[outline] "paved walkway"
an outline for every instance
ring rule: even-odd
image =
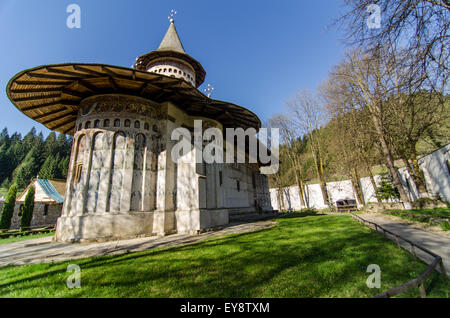
[[[236,223],[232,223],[220,230],[207,232],[197,235],[191,235],[175,234],[162,237],[148,237],[98,243],[61,243],[53,242],[51,237],[47,237],[0,245],[0,267],[11,265],[19,265],[43,263],[57,262],[98,256],[111,255],[117,255],[146,250],[155,248],[184,245],[207,239],[213,237],[217,237],[229,234],[252,232],[273,226],[277,223],[273,221],[261,221],[259,222],[246,223],[240,224]]]
[[[401,222],[386,218],[378,214],[359,214],[358,216],[366,220],[377,224],[396,234],[409,240],[414,243],[427,249],[442,257],[447,274],[450,278],[450,238],[438,234],[423,230]],[[433,257],[421,250],[415,249],[416,255],[428,264],[433,260]],[[399,242],[401,246],[410,251],[411,249],[411,245],[401,240]],[[387,237],[395,241],[395,239],[389,235]]]

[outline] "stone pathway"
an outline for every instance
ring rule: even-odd
[[[450,238],[438,234],[423,230],[401,222],[386,218],[378,214],[359,214],[358,216],[368,221],[375,223],[396,234],[409,240],[414,243],[427,249],[442,257],[447,274],[450,278]],[[416,255],[428,264],[433,260],[433,257],[421,250],[415,249]],[[399,242],[401,246],[410,251],[411,249],[411,245],[401,240]],[[396,240],[390,235],[386,235],[389,239]]]
[[[111,241],[99,243],[61,243],[53,242],[51,237],[47,237],[0,245],[0,267],[11,265],[19,265],[58,262],[97,256],[126,254],[126,253],[142,251],[155,248],[184,245],[207,239],[213,237],[218,237],[229,234],[244,233],[252,232],[274,226],[276,221],[259,221],[261,222],[243,223],[232,223],[220,230],[207,232],[197,235],[179,234],[175,234],[162,237],[148,237],[125,240]]]

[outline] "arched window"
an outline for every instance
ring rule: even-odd
[[[144,123],[144,128],[145,130],[149,130],[149,124],[148,123]]]
[[[105,119],[103,125],[103,127],[109,127],[110,123],[110,120],[109,119]]]
[[[97,212],[97,206],[102,173],[101,172],[104,167],[104,160],[106,153],[105,147],[106,143],[106,135],[102,132],[100,132],[95,134],[92,140],[93,146],[92,150],[91,165],[89,175],[89,179],[88,184],[89,191],[86,202],[86,212]]]
[[[109,195],[109,211],[116,212],[120,211],[121,203],[121,194],[123,179],[123,170],[125,162],[126,140],[126,136],[123,132],[119,132],[114,135],[113,152],[113,159],[112,157],[113,166],[111,172],[110,183],[111,187],[111,191]]]
[[[94,128],[99,128],[100,126],[100,120],[95,120],[94,123]]]
[[[134,126],[137,130],[138,129],[140,128],[140,122],[139,121],[135,121]]]
[[[146,147],[146,137],[142,134],[137,134],[135,138],[134,147],[133,175],[132,182],[132,187],[131,194],[132,192],[131,203],[131,211],[142,211],[142,195],[143,177],[144,163]]]
[[[79,137],[78,146],[78,148],[76,153],[75,166],[74,179],[74,183],[77,184],[79,183],[82,175],[83,164],[86,147],[86,139],[84,135],[83,135]]]
[[[87,129],[91,128],[91,122],[89,121],[88,120],[85,124],[85,129]]]
[[[130,127],[131,125],[131,121],[128,119],[126,119],[124,123],[125,128],[126,127]]]
[[[120,119],[115,119],[114,122],[114,127],[120,127]]]

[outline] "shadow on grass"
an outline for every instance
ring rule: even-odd
[[[34,265],[25,270],[22,277],[1,285],[6,290],[0,291],[2,295],[13,290],[23,290],[38,289],[50,281],[54,285],[48,295],[103,297],[266,297],[371,297],[380,291],[369,290],[365,284],[367,277],[366,269],[369,264],[379,264],[383,270],[383,290],[408,281],[415,267],[407,253],[398,249],[395,245],[377,233],[362,231],[363,227],[348,217],[321,215],[313,211],[290,213],[288,219],[281,219],[277,226],[251,233],[235,234],[198,242],[188,245],[141,252],[118,256],[110,256],[70,262],[79,264],[82,269],[82,280],[83,292],[66,289],[63,275],[69,262],[52,265]],[[8,272],[0,270],[0,278],[8,278]],[[62,266],[56,269],[51,266]]]
[[[315,210],[304,210],[300,211],[280,213],[280,217],[287,218],[298,218],[310,216],[316,216],[327,215],[318,212]]]

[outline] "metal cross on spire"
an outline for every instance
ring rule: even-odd
[[[174,23],[174,16],[178,13],[173,9],[172,9],[169,16],[168,17],[168,18],[170,22],[170,23]]]
[[[206,93],[208,98],[210,98],[211,95],[214,90],[214,86],[213,88],[209,83],[207,86],[208,87],[204,89],[205,93]]]

